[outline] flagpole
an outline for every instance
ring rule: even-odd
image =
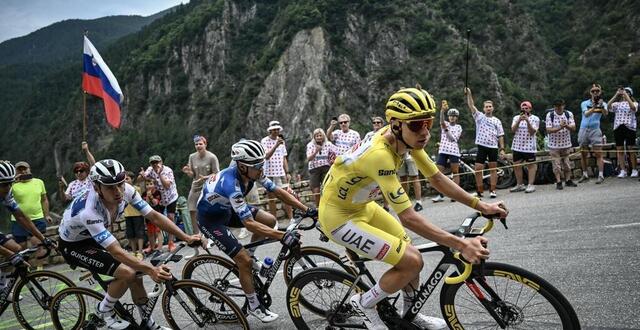
[[[83,119],[83,140],[81,140],[87,142],[87,118],[86,103],[87,93],[83,91],[83,115],[82,113]]]

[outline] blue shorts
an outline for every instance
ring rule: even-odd
[[[217,247],[231,258],[234,258],[243,246],[228,228],[228,227],[241,228],[245,226],[234,211],[232,215],[228,221],[224,222],[199,218],[198,223],[201,231],[207,238],[212,240]],[[249,207],[252,215],[255,218],[259,208],[250,205]]]
[[[16,222],[12,222],[12,232],[14,239],[17,243],[22,243],[27,241],[33,235],[19,224]],[[42,219],[33,220],[32,222],[40,232],[40,233],[45,234],[47,227],[47,223],[45,219],[41,218]]]
[[[440,153],[438,156],[436,164],[445,167],[447,166],[447,163],[452,164],[459,164],[460,160],[460,158],[461,157],[452,155]]]

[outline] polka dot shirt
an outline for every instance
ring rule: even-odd
[[[529,133],[527,122],[524,120],[520,121],[519,125],[514,135],[511,148],[514,152],[515,151],[526,153],[534,153],[537,151],[536,140],[536,133],[532,134]],[[539,127],[540,121],[538,117],[534,115],[529,115],[529,121],[532,127],[537,131]],[[515,125],[521,115],[518,115],[513,118],[511,126]]]
[[[548,133],[548,145],[547,143],[549,149],[559,149],[570,148],[572,145],[571,138],[569,130],[565,128],[559,131],[552,133]],[[552,112],[547,113],[545,123],[547,130],[550,128],[556,128],[560,127],[561,122],[566,121],[568,125],[575,125],[575,121],[574,117],[572,113],[565,110],[563,114],[559,114],[555,113],[552,122],[551,116]],[[569,116],[568,121],[565,113]]]
[[[334,130],[332,133],[333,138],[333,142],[337,149],[337,155],[341,155],[348,151],[352,146],[357,144],[361,141],[360,134],[351,129],[345,133],[341,130]]]
[[[475,120],[476,128],[476,137],[475,144],[490,148],[498,148],[498,137],[504,136],[504,132],[503,127],[501,122],[498,118],[494,117],[488,117],[479,111],[476,111],[472,114]]]
[[[444,154],[456,156],[460,157],[460,154],[458,142],[461,136],[462,132],[462,128],[459,124],[451,125],[449,122],[445,121],[445,125],[453,139],[449,138],[444,129],[441,130],[441,135],[440,139],[439,152],[440,154]]]
[[[284,143],[279,145],[272,155],[265,163],[263,172],[265,176],[270,177],[282,177],[286,176],[284,165],[284,159],[288,154],[286,148],[286,144]],[[261,143],[267,154],[277,143],[277,139],[273,139],[268,136],[262,139]]]
[[[637,129],[637,125],[636,112],[632,111],[628,102],[624,101],[622,102],[614,102],[611,107],[610,111],[615,113],[614,125],[614,129],[618,128],[618,126],[623,125],[630,129],[635,131]],[[637,110],[639,104],[635,101],[636,109]]]

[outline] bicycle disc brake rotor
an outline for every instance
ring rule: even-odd
[[[522,309],[518,306],[508,302],[502,301],[497,304],[494,310],[501,318],[507,326],[520,325],[524,320],[524,314]]]

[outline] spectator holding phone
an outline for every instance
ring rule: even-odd
[[[269,134],[260,141],[266,152],[265,157],[266,161],[264,167],[264,175],[274,183],[278,187],[287,190],[290,178],[289,173],[287,155],[288,155],[283,135],[281,133],[283,129],[278,121],[271,121],[267,130]],[[268,202],[270,212],[277,220],[276,195],[272,193],[268,193]],[[288,219],[292,220],[293,216],[292,207],[284,203],[283,208]]]
[[[342,114],[336,118],[338,120],[332,119],[332,120],[328,129],[327,130],[327,135],[329,139],[337,148],[337,156],[341,155],[350,150],[352,146],[357,144],[361,141],[360,134],[354,130],[350,129],[350,116],[346,114]],[[335,130],[335,125],[337,124],[341,125],[339,130]]]
[[[537,164],[535,164],[537,148],[536,139],[536,134],[539,128],[540,119],[535,115],[531,113],[532,109],[532,105],[530,101],[523,101],[520,105],[520,114],[515,116],[512,121],[511,129],[514,134],[512,145],[514,168],[517,183],[515,187],[509,191],[516,192],[525,191],[525,193],[531,193],[535,191],[534,182],[537,168]],[[528,177],[528,184],[525,189],[523,182],[523,162],[527,163]]]
[[[552,158],[553,171],[556,179],[556,189],[563,190],[562,174],[564,174],[565,185],[569,187],[574,187],[578,186],[572,180],[571,170],[569,156],[572,148],[571,136],[571,132],[576,130],[575,120],[572,113],[565,109],[565,105],[564,100],[559,99],[554,102],[554,106],[553,110],[547,113],[545,123],[546,131],[548,135],[548,143],[549,153]]]
[[[595,83],[589,88],[590,98],[581,103],[582,118],[578,135],[578,141],[581,148],[581,166],[583,174],[581,179],[577,182],[582,183],[589,180],[587,168],[587,159],[590,145],[593,148],[597,162],[599,172],[596,184],[601,184],[604,180],[604,166],[603,155],[601,151],[602,136],[602,132],[600,128],[600,118],[608,114],[607,105],[602,99],[602,88],[599,84]]]
[[[636,168],[636,164],[637,160],[635,147],[636,143],[636,138],[637,122],[636,115],[638,107],[638,103],[633,97],[633,91],[631,87],[625,87],[619,86],[617,92],[609,101],[607,105],[611,112],[615,114],[614,121],[614,134],[617,152],[617,159],[620,169],[619,178],[623,178],[627,175],[625,157],[625,145],[627,150],[631,164],[631,177],[638,177],[638,172]]]
[[[321,128],[316,128],[313,132],[311,141],[307,144],[306,153],[308,163],[308,167],[310,175],[310,187],[314,195],[316,206],[319,206],[320,196],[320,186],[326,174],[329,170],[332,163],[336,156],[336,147],[331,142],[327,140],[324,130]]]

